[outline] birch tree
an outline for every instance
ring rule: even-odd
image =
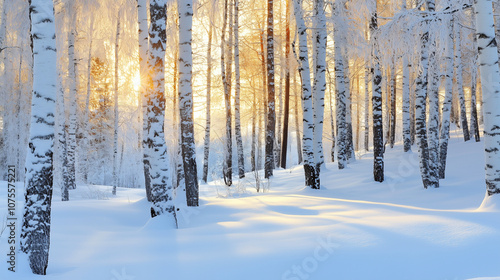
[[[51,218],[51,204],[53,185],[53,164],[52,160],[54,135],[54,121],[56,94],[56,79],[57,75],[56,64],[57,60],[55,38],[54,9],[52,0],[31,0],[30,5],[31,33],[33,53],[33,89],[30,134],[29,150],[26,161],[25,199],[24,210],[21,232],[21,251],[28,256],[30,268],[34,274],[45,275],[48,263],[50,244]]]
[[[228,23],[228,15],[230,12],[228,0],[224,0],[224,4],[223,23],[221,35],[221,76],[224,89],[224,97],[226,116],[225,141],[225,161],[223,171],[224,181],[227,186],[232,186],[232,119],[230,95],[231,89],[231,76],[230,72],[231,68],[231,63],[225,60],[231,61],[230,56],[228,53],[228,45],[226,42],[226,27]]]
[[[463,133],[464,141],[470,141],[470,135],[468,127],[466,112],[465,98],[464,94],[463,77],[462,49],[461,42],[462,44],[461,28],[458,18],[454,20],[455,28],[454,26],[455,48],[455,77],[457,89],[459,105],[460,107],[460,120]]]
[[[177,226],[176,214],[173,199],[173,187],[169,175],[169,161],[166,146],[164,132],[165,96],[165,80],[164,63],[166,39],[166,0],[150,0],[150,7],[151,22],[149,30],[149,51],[147,64],[149,71],[149,83],[146,94],[147,108],[147,134],[144,135],[144,149],[148,154],[148,164],[151,187],[152,206],[151,207],[151,217],[155,217],[163,214],[168,216],[171,224]]]
[[[269,178],[273,175],[274,163],[275,158],[274,153],[275,129],[276,125],[275,106],[275,93],[274,46],[274,12],[273,8],[274,0],[267,0],[267,42],[266,46],[267,54],[266,60],[267,86],[267,117],[266,130],[265,153],[265,178]]]
[[[141,83],[140,92],[142,97],[141,101],[142,105],[143,125],[142,137],[144,138],[147,134],[148,125],[147,116],[147,103],[145,91],[147,90],[147,82],[146,82],[149,73],[147,64],[148,58],[149,41],[148,24],[148,7],[147,0],[137,0],[138,20],[138,31],[140,78]],[[149,153],[145,148],[145,144],[143,141],[143,160],[145,184],[146,196],[148,201],[152,202],[151,189],[151,181],[149,171]]]
[[[500,193],[500,151],[497,144],[500,143],[500,133],[498,132],[500,125],[500,74],[498,66],[498,55],[497,44],[495,36],[494,22],[492,4],[492,0],[475,0],[474,4],[476,23],[476,34],[479,57],[478,58],[483,95],[482,95],[484,120],[485,166],[487,193],[489,196]]]
[[[324,163],[323,146],[322,136],[323,132],[324,106],[324,102],[326,87],[326,59],[327,37],[325,7],[324,0],[313,0],[313,25],[312,34],[313,70],[314,76],[312,92],[313,96],[314,126],[314,147],[315,159],[318,171]]]
[[[185,178],[187,206],[198,206],[199,192],[194,135],[194,121],[192,84],[191,80],[192,76],[192,19],[193,15],[192,0],[178,1],[179,25],[179,102],[181,121],[181,136],[182,154]]]
[[[211,118],[211,89],[212,67],[212,47],[213,25],[212,18],[213,11],[209,11],[209,26],[208,35],[207,58],[207,82],[206,105],[206,120],[204,142],[204,149],[203,172],[202,179],[206,184],[208,177],[209,158],[210,152],[210,140]]]
[[[67,175],[66,176],[67,180],[64,187],[68,189],[76,189],[76,177],[75,179],[76,171],[75,167],[76,159],[76,152],[77,112],[77,99],[78,91],[77,93],[79,75],[78,74],[78,59],[75,54],[75,44],[76,22],[77,14],[76,5],[69,1],[70,4],[68,8],[69,13],[70,25],[71,25],[68,36],[68,71],[69,93],[68,104],[69,116],[66,137],[66,169]],[[62,199],[66,200],[70,198],[63,195]],[[62,192],[66,194],[66,191]]]
[[[284,111],[283,130],[282,134],[283,138],[282,143],[280,161],[282,169],[286,169],[287,159],[287,154],[289,123],[290,97],[290,2],[291,1],[287,0],[286,3],[285,36],[285,59],[284,63],[285,79],[285,84]]]
[[[308,59],[307,30],[303,17],[302,4],[302,0],[293,0],[295,17],[299,42],[299,51],[298,55],[299,69],[301,80],[303,119],[303,135],[302,140],[305,181],[305,185],[313,189],[320,189],[320,181],[319,172],[316,167],[313,145],[314,131],[313,104],[312,100],[311,85],[310,71]]]
[[[453,23],[454,19],[451,15],[448,22],[448,28],[449,34],[446,39],[445,54],[445,94],[442,107],[440,136],[439,157],[440,162],[439,169],[439,178],[444,180],[446,166],[449,136],[450,124],[451,110],[453,94],[453,72],[454,74],[453,59],[454,52],[453,45],[454,41],[453,30]]]
[[[428,79],[429,57],[429,28],[428,24],[429,20],[428,19],[424,21],[421,38],[420,71],[416,80],[416,87],[415,94],[416,101],[415,105],[416,109],[415,123],[416,127],[416,137],[419,154],[420,166],[420,171],[424,188],[433,187],[429,177],[429,157],[427,133],[427,97]],[[431,6],[427,8],[431,11]]]
[[[239,0],[234,0],[234,23],[233,27],[234,33],[234,54],[235,76],[235,135],[237,147],[238,163],[238,173],[240,179],[245,177],[245,169],[244,158],[243,143],[241,129],[241,119],[240,96],[241,87],[240,76],[240,65],[239,42]]]
[[[115,47],[114,51],[115,55],[114,66],[114,75],[115,73],[114,82],[114,122],[113,145],[113,187],[112,194],[116,196],[116,189],[118,185],[118,140],[119,118],[119,103],[118,105],[119,97],[119,49],[121,12],[119,10],[118,12],[115,39]]]
[[[344,60],[342,54],[340,30],[338,22],[335,22],[334,31],[334,36],[335,74],[336,109],[337,143],[337,161],[339,169],[344,169],[347,164],[348,144],[347,121],[346,117],[347,115],[347,105],[346,90],[345,69]],[[338,18],[339,6],[333,8],[334,10],[332,14],[333,17]]]
[[[373,138],[374,160],[373,170],[374,180],[378,182],[384,182],[384,157],[383,126],[382,103],[382,91],[381,87],[382,77],[379,61],[378,49],[377,42],[372,42],[372,66],[371,73],[373,78],[372,97],[373,130]],[[375,1],[375,10],[372,12],[369,26],[370,34],[374,35],[378,28],[377,4]],[[372,37],[371,39],[375,41]]]

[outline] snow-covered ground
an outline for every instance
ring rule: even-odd
[[[7,269],[7,230],[0,236],[0,279],[100,280],[199,279],[243,280],[288,279],[391,280],[500,279],[500,198],[482,203],[485,196],[483,161],[483,143],[463,143],[457,138],[453,138],[450,144],[447,179],[441,181],[441,188],[424,190],[421,186],[417,153],[403,154],[401,145],[386,152],[386,182],[376,184],[372,179],[372,154],[363,155],[346,169],[339,171],[333,162],[322,173],[322,190],[316,191],[303,188],[302,167],[276,171],[265,193],[256,193],[252,174],[229,190],[219,182],[201,185],[201,206],[178,216],[180,227],[177,231],[162,225],[162,219],[150,219],[148,204],[141,189],[119,189],[116,198],[110,195],[110,186],[80,186],[70,193],[71,202],[61,202],[57,190],[54,196],[50,259],[47,277],[33,276],[25,272],[10,273]],[[6,214],[6,182],[0,182],[0,221]],[[21,261],[15,267],[21,271],[26,265]]]

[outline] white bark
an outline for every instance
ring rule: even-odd
[[[491,195],[500,193],[500,151],[498,147],[500,140],[500,74],[498,64],[498,58],[497,45],[495,35],[493,13],[491,0],[475,0],[474,5],[476,16],[476,33],[479,55],[479,63],[482,88],[483,109],[484,121],[485,163],[487,194]]]
[[[316,189],[320,189],[320,182],[319,173],[316,168],[313,145],[314,133],[313,103],[312,99],[310,71],[308,58],[307,31],[303,17],[302,10],[302,0],[294,0],[294,10],[297,27],[297,31],[299,38],[299,53],[298,57],[299,61],[299,70],[302,80],[302,97],[303,119],[303,136],[302,141],[305,178],[305,182],[306,186]]]
[[[32,0],[31,5],[31,19],[33,46],[33,91],[29,150],[26,162],[27,171],[25,184],[26,188],[23,221],[21,232],[21,250],[28,255],[30,266],[34,274],[46,275],[50,243],[51,211],[51,202],[53,185],[53,163],[52,159],[54,135],[54,119],[56,95],[56,80],[57,74],[56,65],[57,61],[55,39],[55,30],[53,4],[52,0]]]
[[[115,53],[114,70],[114,117],[113,152],[113,187],[112,194],[116,196],[116,189],[118,186],[118,166],[119,162],[118,157],[118,147],[119,113],[119,52],[120,28],[120,20],[122,14],[119,10],[118,15],[116,29],[114,55]]]
[[[240,80],[240,67],[239,44],[239,0],[234,0],[234,27],[233,25],[234,33],[234,53],[235,75],[235,135],[237,147],[238,161],[238,173],[240,179],[245,177],[244,153],[243,148],[243,144],[241,130],[241,123],[240,100],[241,83]]]
[[[446,42],[445,56],[445,94],[442,107],[441,122],[440,137],[439,158],[440,162],[439,171],[439,178],[444,180],[445,175],[447,155],[449,135],[450,125],[451,109],[453,94],[453,72],[454,74],[453,59],[454,52],[453,47],[453,19],[451,16],[449,26],[449,35]]]
[[[326,59],[327,37],[325,10],[325,5],[324,0],[313,0],[313,11],[314,15],[313,20],[313,38],[312,42],[313,60],[313,70],[314,76],[312,92],[313,96],[314,124],[314,146],[315,160],[318,170],[324,165],[323,142],[322,138],[323,132],[324,109],[326,85]]]
[[[166,42],[166,0],[150,0],[151,22],[149,33],[149,54],[147,64],[150,73],[149,77],[150,81],[146,94],[147,104],[147,121],[148,127],[144,143],[145,143],[144,150],[149,155],[148,160],[149,174],[151,182],[151,196],[152,200],[151,211],[151,217],[155,217],[161,215],[166,215],[172,226],[177,226],[176,212],[173,201],[173,187],[170,178],[168,153],[166,145],[164,132],[165,104],[165,81],[164,62]]]
[[[461,125],[463,132],[464,141],[469,141],[470,137],[467,120],[466,111],[463,82],[463,69],[461,45],[462,42],[461,37],[461,27],[457,18],[454,22],[455,26],[454,25],[455,47],[455,68],[456,82],[458,97],[460,108],[460,119]]]
[[[141,101],[143,126],[141,143],[147,134],[147,105],[146,96],[148,73],[148,67],[147,67],[149,43],[148,26],[148,7],[147,0],[137,0],[138,18],[138,32],[140,77],[141,85],[139,92],[142,97]],[[143,150],[143,163],[145,182],[146,197],[150,202],[152,201],[151,190],[151,186],[148,163],[149,165],[149,155],[147,151]]]
[[[76,188],[75,176],[76,172],[75,168],[76,162],[76,145],[77,117],[77,100],[78,90],[77,92],[78,84],[78,59],[75,54],[75,44],[76,22],[76,9],[75,5],[70,5],[69,10],[70,22],[71,28],[68,35],[68,80],[69,84],[68,107],[69,115],[66,141],[67,145],[66,154],[67,159],[66,166],[67,180],[62,188],[72,189]],[[69,197],[63,197],[62,200],[67,200]]]
[[[192,0],[184,0],[178,2],[179,23],[179,101],[181,120],[181,126],[182,152],[185,178],[187,206],[198,206],[199,194],[196,159],[196,154],[194,136],[194,124],[192,79],[192,49],[191,45],[192,41],[192,19],[193,15]]]

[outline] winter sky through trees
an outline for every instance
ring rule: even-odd
[[[500,50],[500,2],[496,0],[121,0],[0,0],[0,185],[6,184],[0,193],[0,217],[6,212],[3,224],[0,219],[0,251],[11,263],[0,274],[15,268],[29,279],[30,273],[51,276],[54,259],[60,259],[64,247],[52,235],[63,236],[69,232],[61,227],[61,208],[85,219],[86,215],[71,209],[71,205],[87,207],[84,200],[103,200],[93,211],[125,206],[124,197],[134,197],[130,220],[142,225],[146,235],[159,230],[174,232],[215,224],[234,231],[244,226],[266,235],[271,228],[299,219],[299,228],[322,226],[321,217],[329,231],[343,230],[329,225],[336,205],[366,212],[349,217],[370,218],[369,210],[374,206],[376,228],[385,227],[379,220],[392,207],[398,208],[398,224],[404,215],[446,228],[453,218],[438,211],[474,212],[482,223],[455,244],[493,232],[499,237],[500,227],[491,225],[483,216],[498,218],[498,202],[500,190]],[[273,271],[257,279],[307,279],[317,273],[325,280],[320,263],[329,261],[333,251],[329,245],[345,240],[338,231],[319,238],[325,255],[315,255],[288,269]],[[468,168],[457,168],[457,159],[467,166],[468,157],[481,169],[454,189]],[[458,215],[457,231],[463,231],[477,219]],[[241,216],[242,212],[269,221],[269,227]],[[251,209],[248,197],[264,197],[263,205]],[[286,226],[280,228],[300,240],[308,230],[298,232]],[[186,240],[161,243],[168,248],[185,245]],[[367,247],[381,243],[358,235]],[[437,208],[436,197],[452,199]],[[464,279],[486,275],[469,275],[467,270],[459,275]],[[417,198],[408,199],[405,187]],[[231,246],[246,246],[241,239]],[[58,255],[51,256],[53,242]],[[164,253],[175,260],[177,253]],[[304,195],[304,205],[295,200]],[[433,213],[425,219],[424,209]],[[281,219],[270,216],[281,212]],[[203,221],[207,214],[217,215]],[[253,253],[265,256],[264,250]]]

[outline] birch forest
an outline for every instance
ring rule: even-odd
[[[276,172],[301,172],[297,184],[314,193],[344,183],[324,178],[331,171],[341,178],[344,172],[354,172],[370,183],[385,184],[393,182],[397,169],[385,164],[388,152],[400,157],[411,155],[417,158],[418,188],[429,196],[432,189],[440,188],[450,175],[448,159],[460,150],[448,148],[454,143],[481,142],[481,186],[486,198],[500,196],[500,72],[498,64],[500,52],[500,2],[496,0],[105,0],[1,0],[0,23],[0,180],[10,182],[9,168],[14,165],[20,186],[17,191],[23,206],[19,213],[19,254],[26,255],[32,274],[47,275],[52,230],[57,230],[51,222],[51,206],[56,200],[71,205],[79,189],[91,186],[109,186],[109,200],[128,189],[139,189],[148,203],[141,204],[152,220],[159,219],[170,228],[182,228],[183,219],[203,212],[206,201],[202,190],[218,184],[217,192],[239,193],[246,181],[259,196],[273,192],[274,183],[281,182]],[[369,161],[369,170],[357,171],[361,162]]]

